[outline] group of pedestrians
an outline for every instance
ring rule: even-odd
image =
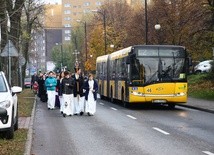
[[[55,73],[51,71],[49,72],[47,77],[43,74],[42,73],[38,79],[39,87],[38,95],[44,103],[43,99],[45,95],[47,99],[47,106],[49,110],[55,109],[57,105],[58,106],[60,110],[60,111],[63,115],[63,117],[77,115],[82,115],[85,113],[89,115],[89,116],[93,116],[95,114],[96,110],[96,105],[98,86],[97,82],[94,79],[92,74],[89,74],[87,79],[84,78],[81,73],[81,69],[79,68],[75,68],[75,73],[73,74],[67,71],[61,72],[60,75],[56,75]]]

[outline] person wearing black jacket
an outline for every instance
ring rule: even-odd
[[[65,77],[63,78],[62,83],[62,94],[64,102],[63,115],[63,117],[70,116],[72,116],[74,111],[73,95],[73,91],[74,83],[71,77],[70,76],[68,71],[65,71],[64,74]]]
[[[84,111],[84,102],[85,102],[83,90],[84,83],[84,79],[82,75],[81,74],[81,69],[79,68],[75,68],[75,73],[76,74],[72,75],[72,79],[74,79],[74,114],[76,115],[78,114],[83,115]]]
[[[63,113],[64,103],[62,95],[62,81],[64,77],[64,72],[63,70],[60,74],[59,87],[58,93],[60,102],[60,111],[62,115]]]
[[[47,102],[47,93],[45,87],[45,82],[46,78],[45,74],[40,73],[40,76],[38,80],[39,89],[38,90],[38,97],[40,97],[40,100],[43,102]]]

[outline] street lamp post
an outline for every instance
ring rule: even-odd
[[[61,59],[61,64],[60,62],[61,70],[62,72],[63,68],[63,45],[58,43],[56,43],[57,46],[60,45]]]
[[[91,10],[92,12],[96,12],[101,14],[103,16],[103,20],[104,34],[104,41],[105,51],[105,55],[107,52],[107,41],[106,28],[106,11],[104,10],[103,12],[96,10]]]
[[[156,24],[154,27],[156,31],[158,31],[161,29],[161,25],[160,24]],[[158,42],[160,45],[160,36],[159,31],[158,34]]]
[[[84,24],[85,38],[85,52],[86,62],[87,60],[87,51],[88,53],[87,46],[87,25],[86,21],[83,22]],[[81,22],[81,20],[76,20],[77,22]]]

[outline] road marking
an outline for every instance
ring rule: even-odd
[[[156,127],[153,127],[153,129],[158,131],[166,135],[167,135],[171,134],[163,130]]]
[[[135,120],[136,119],[138,119],[130,115],[127,115],[128,117]]]
[[[214,153],[207,151],[201,151],[204,153],[208,155],[214,155]]]
[[[104,103],[100,102],[99,104],[104,106]]]
[[[111,109],[116,111],[118,109],[111,107],[110,106]]]

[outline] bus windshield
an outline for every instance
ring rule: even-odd
[[[164,82],[183,81],[186,79],[185,74],[185,52],[184,50],[182,51],[178,49],[138,49],[137,52],[136,56],[131,58],[131,84],[136,85],[145,85],[153,83]]]

